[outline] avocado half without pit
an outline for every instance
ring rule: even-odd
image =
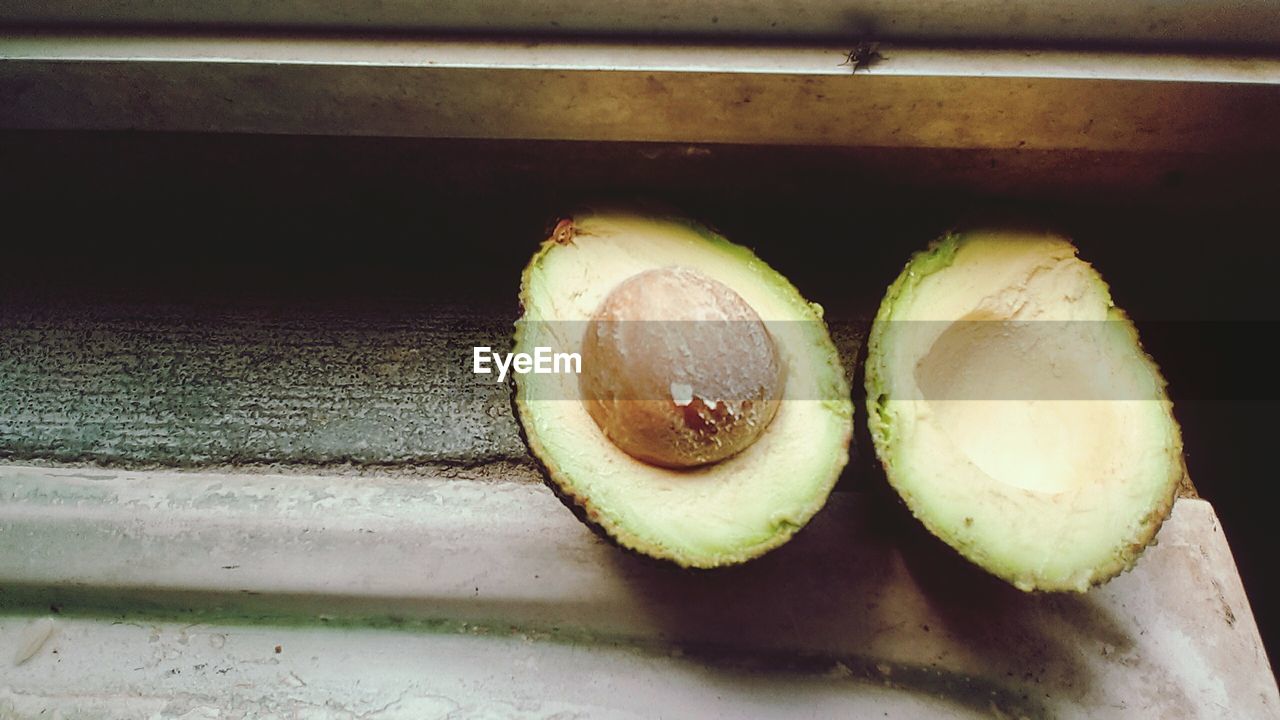
[[[889,480],[916,517],[933,533],[977,565],[1025,590],[1084,591],[1130,568],[1155,535],[1170,511],[1185,471],[1179,430],[1157,366],[1142,350],[1135,326],[1114,304],[1104,281],[1067,240],[1051,234],[1003,230],[953,233],[912,258],[886,294],[871,329],[865,374],[870,432]]]
[[[550,484],[578,515],[626,548],[688,567],[708,568],[744,562],[784,543],[821,508],[847,460],[852,431],[852,405],[844,373],[818,307],[805,301],[791,283],[749,251],[688,220],[618,212],[582,214],[561,222],[524,270],[520,298],[524,313],[517,324],[515,353],[534,353],[540,347],[581,356],[580,373],[533,373],[516,376],[515,405],[529,448],[542,465]]]

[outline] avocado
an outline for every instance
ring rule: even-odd
[[[1085,591],[1132,567],[1168,515],[1185,472],[1180,435],[1158,366],[1142,350],[1135,326],[1113,302],[1107,284],[1065,238],[1045,232],[995,228],[948,235],[912,257],[884,297],[871,329],[865,373],[869,431],[889,482],[926,528],[974,563],[1025,591]]]
[[[686,567],[709,568],[745,562],[783,544],[821,508],[848,459],[853,409],[846,377],[817,305],[806,302],[788,280],[748,250],[687,219],[619,211],[582,213],[560,222],[524,269],[520,293],[523,315],[516,325],[515,353],[533,353],[540,347],[581,354],[581,372],[516,375],[514,405],[529,449],[542,466],[549,484],[575,513],[623,547]]]

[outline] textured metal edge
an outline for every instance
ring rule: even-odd
[[[0,34],[0,60],[227,62],[402,67],[635,71],[821,75],[846,76],[855,73],[848,56],[853,44],[791,45],[722,44],[657,41],[639,43],[569,40],[421,37],[358,37],[299,35],[263,35],[52,33],[16,31]],[[986,48],[877,43],[878,56],[864,61],[857,73],[882,76],[1048,78],[1280,84],[1280,55],[1055,50],[1032,46],[1021,48]]]

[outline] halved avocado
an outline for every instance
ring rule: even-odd
[[[1185,471],[1180,433],[1157,366],[1142,350],[1135,327],[1112,300],[1107,284],[1066,239],[1051,234],[1011,230],[987,230],[948,235],[911,259],[884,297],[870,333],[865,378],[870,433],[889,480],[916,517],[933,533],[971,561],[1023,590],[1084,591],[1132,567],[1169,513]]]
[[[540,460],[550,484],[588,520],[624,547],[687,567],[707,568],[744,562],[784,543],[821,508],[846,462],[852,433],[852,401],[838,355],[823,323],[821,307],[805,301],[791,283],[749,251],[688,220],[612,212],[578,215],[561,223],[525,268],[520,295],[524,315],[517,324],[515,352],[533,353],[539,345],[572,352],[582,347],[584,327],[614,288],[645,271],[675,267],[694,271],[735,291],[767,326],[787,373],[781,399],[768,425],[749,446],[727,458],[697,467],[674,469],[644,462],[623,451],[606,436],[585,407],[578,377],[571,374],[527,374],[516,378],[515,406],[531,452]]]

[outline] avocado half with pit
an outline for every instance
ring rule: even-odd
[[[1185,473],[1179,429],[1158,368],[1141,348],[1136,328],[1112,300],[1107,284],[1066,239],[1047,233],[997,230],[951,234],[913,257],[885,295],[870,333],[865,377],[870,433],[889,480],[916,517],[932,532],[971,561],[1026,591],[1084,591],[1130,568],[1166,519]]]
[[[517,325],[515,352],[534,354],[539,346],[581,357],[580,373],[531,373],[517,376],[514,403],[527,443],[554,489],[584,519],[624,547],[687,567],[708,568],[744,562],[784,543],[822,507],[847,460],[852,431],[852,406],[846,377],[817,305],[807,302],[785,278],[748,250],[689,220],[603,211],[562,220],[524,270],[520,296],[523,314]]]

